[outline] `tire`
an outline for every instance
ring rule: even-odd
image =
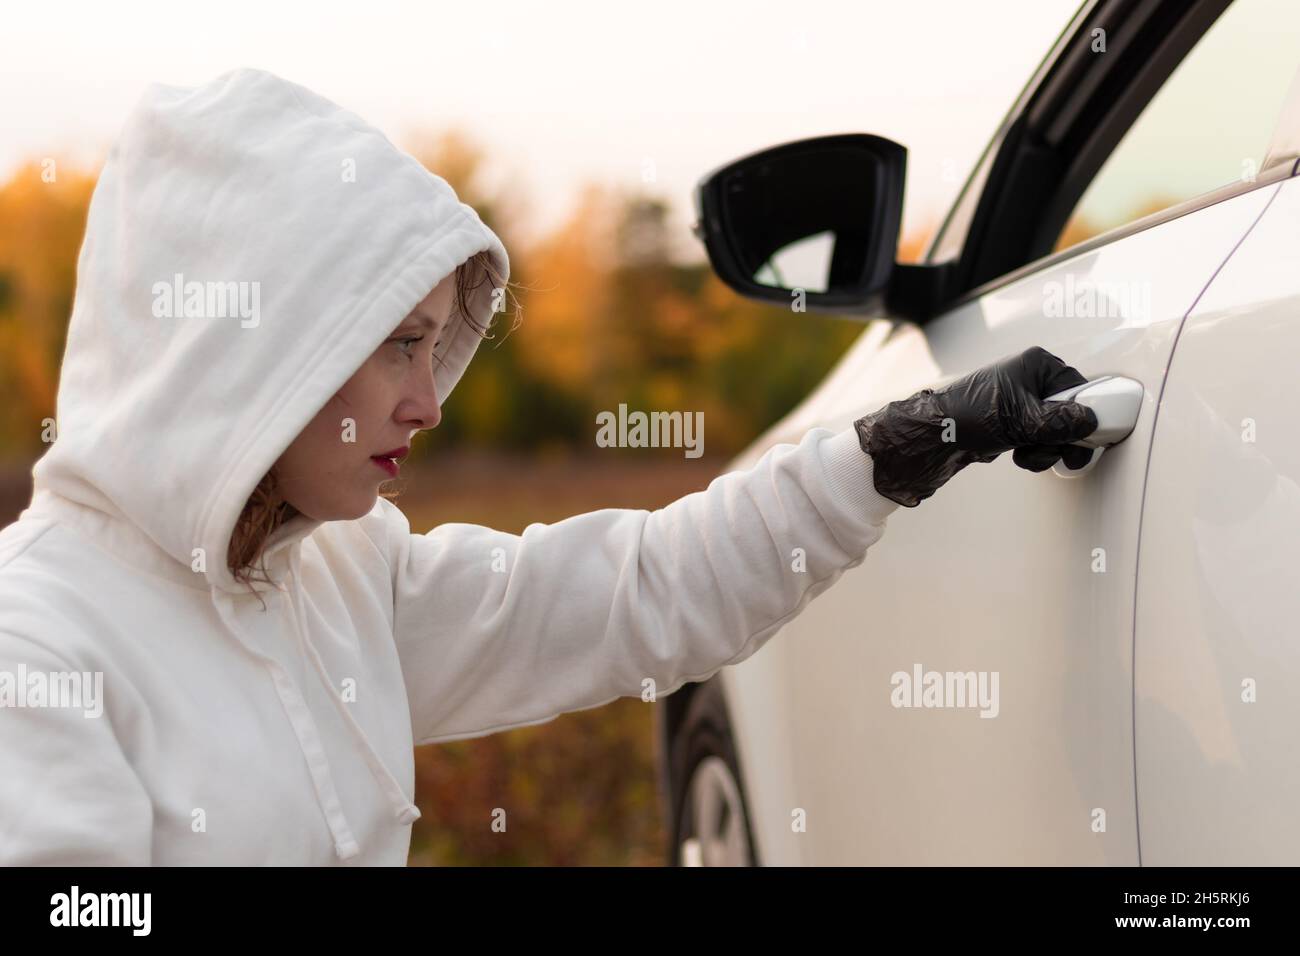
[[[668,863],[675,866],[759,866],[749,821],[749,809],[740,783],[742,779],[720,684],[715,677],[701,685],[688,704],[686,716],[672,743],[671,775],[673,811]]]

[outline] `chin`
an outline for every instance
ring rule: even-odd
[[[339,516],[336,520],[355,520],[361,518],[370,513],[378,499],[377,493],[374,493],[364,500],[359,499],[348,508],[346,513]]]
[[[335,500],[304,513],[313,519],[319,521],[335,521],[354,520],[365,516],[372,510],[378,498],[377,493],[371,493],[368,497],[364,496],[353,497],[346,500]]]

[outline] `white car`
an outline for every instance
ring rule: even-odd
[[[1094,380],[1111,377],[1136,391],[1130,433],[1078,472],[1020,470],[1007,455],[966,469],[919,508],[899,508],[869,555],[749,659],[668,697],[658,711],[663,789],[670,808],[670,859],[678,864],[1298,865],[1300,857],[1300,436],[1292,387],[1300,377],[1300,4],[1278,0],[1121,0],[1084,3],[1008,113],[920,263],[895,265],[906,150],[882,138],[855,134],[792,143],[736,161],[700,182],[697,229],[721,278],[749,297],[876,319],[808,398],[728,466],[747,469],[773,444],[797,441],[812,426],[840,429],[885,404],[1038,344]]]

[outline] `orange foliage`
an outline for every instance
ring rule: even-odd
[[[592,187],[583,192],[574,213],[561,227],[526,253],[522,270],[529,290],[526,308],[527,341],[520,354],[521,365],[548,385],[581,392],[597,373],[608,344],[602,339],[600,324],[609,311],[610,244],[615,212],[605,191]]]
[[[41,420],[54,417],[58,367],[72,307],[76,263],[94,179],[93,175],[57,164],[28,163],[0,187],[0,381],[4,382],[0,413],[0,450],[32,454],[40,451]]]

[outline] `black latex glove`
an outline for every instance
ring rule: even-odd
[[[873,458],[875,488],[881,495],[907,507],[915,507],[970,462],[991,462],[1005,451],[1013,449],[1015,465],[1038,473],[1062,459],[1072,468],[1087,464],[1093,450],[1069,444],[1090,435],[1099,425],[1092,409],[1073,401],[1046,403],[1041,399],[1087,381],[1078,371],[1038,346],[979,369],[937,391],[928,388],[854,422],[862,449]]]

